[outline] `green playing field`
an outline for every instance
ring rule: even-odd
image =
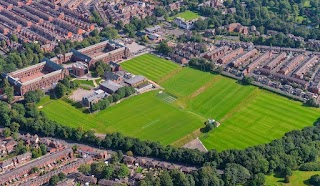
[[[82,127],[86,129],[92,129],[99,133],[113,132],[117,131],[127,135],[144,139],[159,141],[164,144],[171,144],[177,141],[188,142],[183,141],[188,134],[193,134],[201,128],[206,119],[213,118],[222,123],[220,127],[206,134],[196,133],[208,149],[226,150],[224,149],[241,149],[246,147],[269,142],[282,136],[289,131],[311,125],[319,116],[320,109],[316,109],[302,106],[302,103],[288,99],[279,95],[265,91],[253,86],[241,86],[235,80],[218,75],[214,75],[196,70],[180,66],[167,60],[162,59],[150,54],[146,54],[122,63],[123,67],[130,72],[143,75],[158,83],[165,88],[163,96],[154,91],[133,97],[96,114],[85,114],[61,100],[46,100],[38,105],[43,105],[42,110],[51,118],[62,124],[74,127]]]

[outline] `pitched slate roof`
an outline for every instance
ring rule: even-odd
[[[113,81],[118,80],[118,79],[120,76],[112,72],[108,71],[107,70],[104,74],[104,78],[107,80],[109,80]]]

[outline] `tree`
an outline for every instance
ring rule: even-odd
[[[94,29],[94,30],[90,32],[90,36],[95,37],[99,35],[99,31],[96,29]]]
[[[96,23],[100,26],[104,25],[103,24],[103,21],[101,17],[100,17],[98,12],[94,10],[94,11],[91,12],[92,15],[91,20]]]
[[[118,38],[119,36],[118,30],[114,29],[115,28],[106,27],[100,32],[100,36],[103,37],[108,38],[110,40]]]
[[[107,64],[102,61],[97,61],[99,62],[96,62],[93,68],[94,71],[96,72],[97,76],[103,77],[104,76],[104,72],[107,71],[111,71],[111,67]]]
[[[126,154],[128,156],[133,156],[133,152],[131,151],[127,151]]]
[[[6,48],[7,44],[6,44],[5,40],[2,40],[0,45],[2,48]]]
[[[80,127],[79,127],[75,130],[74,135],[74,137],[76,141],[80,141],[83,137],[84,136],[84,132],[82,128]]]
[[[20,125],[16,122],[12,122],[10,126],[10,130],[13,132],[18,132],[19,130]]]
[[[172,47],[171,49],[166,42],[161,42],[156,48],[157,51],[161,53],[166,55],[172,51]]]
[[[165,8],[161,7],[157,7],[154,11],[155,12],[155,16],[160,17],[165,15],[166,13],[166,12]]]
[[[106,164],[103,162],[99,162],[95,163],[92,163],[91,166],[91,173],[95,175],[98,179],[100,179],[104,178],[105,174],[104,176],[105,167],[106,169]]]
[[[37,167],[33,167],[29,172],[29,174],[33,174],[38,172],[39,170],[39,168]]]
[[[130,86],[126,86],[125,89],[125,97],[127,97],[135,93],[135,89],[134,88]]]
[[[78,146],[77,145],[73,145],[72,148],[72,149],[74,153],[78,150]]]
[[[287,167],[283,170],[282,175],[283,177],[290,176],[292,175],[292,171],[290,167]]]
[[[177,170],[173,169],[175,170],[170,171],[170,175],[172,179],[173,185],[187,186],[189,184],[187,179],[185,175],[185,174],[178,170]]]
[[[117,30],[122,30],[124,26],[123,22],[124,21],[120,20],[115,24]]]
[[[208,28],[208,20],[204,20],[201,19],[197,20],[194,24],[195,31],[196,30],[204,30]]]
[[[128,176],[130,172],[129,173],[129,169],[126,165],[122,164],[121,164],[120,168],[116,171],[116,174],[118,178],[124,178]]]
[[[24,96],[26,102],[29,103],[38,103],[44,95],[42,91],[41,90],[37,90],[35,91],[28,91]]]
[[[163,171],[160,175],[159,177],[160,181],[160,185],[163,186],[173,186],[173,184],[172,179],[170,175],[167,171]]]
[[[318,174],[311,176],[309,180],[309,183],[316,186],[319,185],[320,185],[320,175]]]
[[[52,186],[53,186],[57,185],[60,180],[59,179],[58,175],[55,175],[51,177],[49,181],[49,185]]]
[[[265,175],[263,173],[260,173],[256,174],[249,180],[248,185],[253,186],[259,186],[264,185],[265,181]]]
[[[65,85],[59,82],[55,88],[54,91],[57,98],[60,98],[67,94],[68,89]]]
[[[290,177],[289,176],[285,176],[284,181],[284,183],[290,183]]]
[[[201,168],[200,169],[193,173],[193,175],[195,178],[195,184],[198,185],[221,185],[219,177],[218,178],[216,170],[213,167],[209,166],[205,166]]]
[[[209,122],[207,122],[205,126],[205,132],[208,132],[212,130],[213,128],[214,130],[214,124],[213,124]]]
[[[46,145],[42,144],[40,146],[41,154],[44,155],[47,153],[47,149]]]
[[[120,98],[120,99],[125,97],[126,93],[126,88],[124,87],[119,88],[116,92],[119,96]]]
[[[18,42],[18,37],[14,34],[12,34],[10,38],[10,40],[14,42]]]
[[[253,78],[252,77],[244,76],[241,80],[241,84],[245,85],[249,85],[253,82]]]
[[[41,157],[42,154],[41,149],[37,148],[33,148],[31,149],[32,157],[32,158],[36,158]]]
[[[80,165],[80,167],[78,168],[79,172],[81,172],[86,175],[89,175],[91,171],[91,167],[90,164],[84,164]]]
[[[113,101],[116,102],[120,100],[122,98],[117,94],[113,94],[112,97],[113,97]]]
[[[8,104],[9,103],[11,103],[13,101],[14,97],[14,88],[8,84],[5,84],[4,91],[4,92],[7,97]]]
[[[66,175],[62,172],[61,171],[58,175],[60,181],[65,179],[66,177]]]
[[[9,137],[11,135],[11,131],[10,128],[6,128],[8,127],[4,128],[3,133],[2,133],[5,138]]]
[[[22,154],[27,152],[27,149],[23,142],[24,141],[19,141],[15,149],[16,153],[18,154]]]
[[[108,166],[107,165],[103,171],[104,179],[111,179],[114,174],[115,170],[113,166],[111,165]]]
[[[223,179],[226,185],[235,186],[233,185],[244,184],[250,177],[251,176],[249,171],[244,167],[238,164],[232,163],[228,163],[226,166],[224,176],[223,174]]]

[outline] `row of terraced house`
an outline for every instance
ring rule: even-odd
[[[43,50],[50,51],[57,45],[56,41],[69,40],[76,41],[80,41],[83,39],[83,35],[92,31],[95,27],[88,18],[84,16],[78,11],[73,8],[76,7],[84,1],[74,0],[70,1],[66,4],[60,2],[56,4],[53,2],[46,0],[36,1],[28,0],[30,1],[0,0],[0,33],[2,36],[15,35],[21,40],[27,42],[39,42],[41,45]]]

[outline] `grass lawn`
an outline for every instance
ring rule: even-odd
[[[95,87],[94,84],[93,80],[83,80],[75,79],[77,80],[73,80],[78,83],[80,84],[78,85],[88,85],[94,87]]]
[[[202,126],[204,121],[200,118],[194,115],[191,115],[184,111],[179,109],[173,105],[165,102],[156,96],[157,92],[153,91],[145,94],[139,95],[124,101],[116,105],[92,115],[83,113],[69,104],[61,100],[52,101],[47,104],[41,103],[45,105],[42,109],[48,117],[58,122],[71,127],[82,127],[85,129],[93,129],[99,133],[120,132],[126,135],[140,138],[146,140],[151,140],[158,141],[166,145],[170,144]]]
[[[186,11],[179,13],[176,15],[170,18],[173,20],[175,17],[179,17],[183,18],[188,21],[188,20],[192,20],[200,17],[200,15],[198,13],[190,11],[191,10],[186,10]]]
[[[285,180],[282,178],[278,178],[273,175],[267,176],[266,177],[266,181],[265,185],[268,186],[297,186],[306,185],[310,185],[307,180],[313,175],[320,174],[320,171],[293,171],[293,175],[291,176],[290,177],[290,183],[286,183],[282,182]]]
[[[178,64],[172,63],[172,62],[155,56],[150,54],[145,54],[127,61],[126,62],[121,64],[122,67],[126,70],[132,73],[142,75],[152,80],[157,82],[161,80],[164,77],[168,75],[172,72],[180,68]]]

